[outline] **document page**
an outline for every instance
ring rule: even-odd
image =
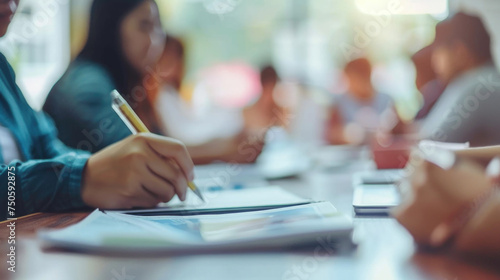
[[[350,220],[336,210],[330,202],[323,202],[270,210],[240,213],[217,215],[183,216],[139,216],[116,213],[104,213],[97,210],[81,222],[77,224],[61,230],[39,231],[39,237],[47,246],[94,251],[120,251],[124,250],[157,251],[213,249],[220,250],[235,248],[271,247],[290,246],[296,244],[305,244],[317,242],[316,238],[324,236],[346,238],[352,230],[352,225]]]
[[[211,209],[222,209],[267,206],[293,205],[310,202],[310,200],[299,197],[279,187],[269,186],[271,187],[256,188],[236,190],[228,190],[208,192],[203,192],[205,203],[189,190],[187,196],[186,201],[182,202],[176,197],[171,201],[167,203],[160,203],[157,208],[151,209],[123,210],[113,211],[105,211],[109,212],[134,214],[159,212],[165,210],[176,210],[180,211]]]

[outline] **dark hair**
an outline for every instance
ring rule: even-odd
[[[261,69],[260,78],[262,86],[263,85],[269,83],[275,83],[275,84],[279,81],[279,77],[274,67],[270,65],[267,65]]]
[[[492,59],[490,36],[482,21],[479,17],[466,14],[462,12],[460,12],[447,19],[439,23],[436,29],[436,35],[435,44],[452,44],[458,41],[464,44],[471,53],[480,61],[491,61]]]
[[[357,58],[347,63],[344,67],[344,71],[349,74],[350,73],[355,73],[358,75],[360,75],[365,78],[370,79],[372,70],[372,68],[371,64],[367,58]]]
[[[136,112],[150,130],[155,133],[162,133],[161,124],[143,86],[143,75],[131,65],[126,58],[123,49],[121,37],[121,26],[124,19],[129,14],[141,4],[147,1],[155,1],[153,0],[94,0],[91,10],[90,23],[87,42],[77,59],[84,59],[100,65],[110,74],[118,91],[122,94],[125,99],[129,101]],[[140,100],[135,100],[134,91],[139,86],[143,91],[144,99]]]
[[[148,0],[94,0],[91,10],[90,22],[87,41],[83,49],[77,58],[85,59],[98,64],[104,68],[111,76],[118,90],[126,97],[131,94],[132,88],[141,83],[141,75],[127,60],[124,54],[122,45],[120,28],[124,18],[142,3]]]
[[[183,58],[185,57],[185,50],[184,43],[178,38],[171,35],[167,35],[166,37],[164,53],[171,52],[175,54],[177,56]]]

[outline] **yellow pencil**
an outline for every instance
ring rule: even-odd
[[[112,107],[114,110],[131,131],[133,134],[142,133],[148,133],[149,131],[148,129],[126,101],[116,89],[111,92],[112,103]],[[193,182],[188,182],[188,187],[203,201],[205,201],[200,191]]]

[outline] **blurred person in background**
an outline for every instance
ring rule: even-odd
[[[393,107],[393,102],[390,96],[376,91],[373,86],[371,81],[372,71],[372,66],[368,59],[364,58],[358,58],[347,63],[344,68],[344,74],[348,83],[348,91],[335,99],[334,104],[330,110],[326,133],[326,139],[328,143],[333,145],[350,144],[361,144],[367,142],[369,133],[374,132],[380,126],[381,116],[387,110]]]
[[[450,142],[469,142],[473,146],[480,146],[491,145],[500,143],[500,131],[498,127],[498,116],[497,111],[500,106],[500,76],[492,61],[490,37],[480,18],[462,13],[458,13],[443,22],[443,28],[448,29],[436,38],[432,59],[433,68],[441,82],[447,86],[441,97],[429,113],[422,125],[419,138]]]
[[[55,120],[61,140],[69,146],[96,152],[128,136],[131,132],[111,107],[111,91],[116,88],[125,98],[150,130],[154,133],[165,135],[169,133],[162,114],[169,109],[173,110],[175,105],[167,104],[165,110],[160,107],[166,104],[162,101],[159,108],[155,103],[160,96],[158,92],[163,84],[160,80],[165,79],[167,94],[176,94],[181,84],[184,71],[184,60],[183,47],[174,40],[167,40],[168,44],[165,49],[165,35],[162,31],[158,8],[154,0],[95,0],[92,6],[88,39],[84,48],[50,92],[43,109]],[[188,150],[195,164],[209,163],[215,160],[243,162],[253,162],[260,153],[262,146],[262,141],[247,139],[246,135],[239,135],[233,139],[212,142],[205,145],[188,146]],[[156,73],[154,68],[158,66],[159,63],[168,67]],[[179,121],[179,117],[174,118],[169,115],[168,123]]]
[[[417,79],[416,83],[424,98],[424,105],[416,117],[414,122],[404,123],[400,120],[392,130],[394,134],[418,134],[413,138],[450,142],[470,142],[473,146],[490,145],[500,142],[500,131],[495,129],[496,123],[495,109],[500,105],[500,91],[499,74],[492,60],[490,37],[480,18],[462,13],[458,13],[448,19],[441,22],[436,26],[436,36],[434,41],[431,45],[416,53],[412,58],[415,64],[417,72]],[[432,67],[432,72],[427,66],[429,59]],[[434,72],[437,79],[431,79]]]
[[[500,156],[500,146],[491,146],[455,151],[455,164],[450,168],[444,168],[419,156],[415,156],[408,164],[413,171],[409,179],[399,184],[403,194],[403,203],[392,213],[402,225],[406,227],[417,243],[426,247],[445,248],[464,255],[500,260],[500,222],[498,218],[500,214],[499,163],[496,159],[485,168],[492,159]],[[432,110],[426,122],[437,122],[436,140],[461,142],[470,141],[474,146],[483,143],[493,143],[498,141],[496,130],[497,124],[496,109],[499,105],[499,76],[491,61],[490,42],[489,36],[480,18],[459,13],[442,23],[448,30],[445,37],[436,38],[436,49],[433,55],[433,65],[439,78],[448,85],[442,96]],[[435,158],[439,151],[432,151]]]
[[[257,101],[253,104],[244,108],[243,112],[244,124],[245,129],[256,132],[260,132],[266,130],[272,126],[278,126],[286,128],[287,124],[284,118],[287,114],[287,110],[278,104],[276,101],[279,96],[278,92],[280,79],[276,70],[272,65],[267,65],[261,69],[260,75],[260,79],[262,91],[260,96]]]
[[[492,61],[490,37],[480,18],[460,12],[439,23],[436,28],[436,36],[432,46],[432,55],[431,59],[432,67],[438,79],[446,88],[428,114],[423,120],[404,125],[396,128],[405,133],[402,137],[394,137],[390,134],[380,133],[374,142],[375,160],[379,167],[392,168],[402,168],[409,156],[411,147],[420,139],[427,139],[444,142],[468,143],[472,146],[480,146],[493,145],[500,142],[500,131],[497,126],[498,117],[496,112],[500,105],[500,75]],[[397,153],[392,156],[395,160],[389,160],[387,153],[391,152]]]
[[[117,89],[129,103],[150,130],[155,133],[162,133],[162,126],[148,98],[142,83],[148,69],[154,65],[161,55],[164,45],[165,35],[162,30],[157,5],[153,0],[94,0],[91,10],[88,38],[83,49],[52,89],[47,98],[43,109],[53,118],[58,129],[60,139],[70,147],[85,149],[91,152],[96,152],[130,135],[130,131],[111,107],[111,91]]]
[[[421,95],[423,103],[413,120],[409,121],[403,121],[395,111],[385,116],[388,118],[385,123],[395,123],[394,127],[388,127],[384,129],[391,130],[390,133],[395,135],[410,134],[415,133],[416,129],[414,122],[422,122],[429,113],[443,93],[446,85],[438,79],[436,74],[433,69],[432,64],[432,58],[434,43],[425,47],[412,55],[411,59],[415,67],[416,75],[415,85]],[[436,37],[441,37],[443,30],[442,29],[443,23],[439,23],[436,28]]]
[[[436,74],[433,69],[432,64],[433,45],[425,47],[414,54],[411,58],[416,70],[416,79],[415,84],[422,97],[423,104],[415,117],[415,120],[422,120],[427,116],[438,100],[444,91],[446,85],[438,79]],[[440,32],[437,29],[436,32]]]
[[[57,138],[54,124],[43,114],[35,111],[30,107],[16,83],[15,73],[3,54],[0,53],[0,168],[1,192],[0,201],[5,205],[9,205],[11,210],[4,206],[0,212],[0,220],[18,217],[37,212],[61,212],[87,208],[120,209],[138,207],[153,207],[162,202],[167,202],[176,195],[182,200],[186,199],[187,181],[194,180],[193,164],[183,144],[175,140],[150,134],[142,134],[129,137],[93,155],[81,150],[70,149]],[[4,36],[17,9],[19,1],[0,1],[0,37]]]
[[[170,136],[179,139],[189,142],[191,138],[195,137],[200,128],[205,124],[206,120],[200,120],[195,117],[191,104],[182,98],[181,93],[180,94],[185,72],[185,48],[183,42],[179,39],[173,36],[169,35],[166,40],[163,54],[157,64],[155,76],[145,82],[152,86],[145,85],[148,90],[148,96],[155,109],[157,114],[164,125],[164,132]],[[204,143],[193,145],[188,145],[188,149],[195,163],[200,164],[209,163],[217,160],[221,161],[241,163],[249,163],[254,162],[262,150],[263,142],[258,135],[252,134],[243,128],[241,132],[235,135],[221,138],[216,138]]]

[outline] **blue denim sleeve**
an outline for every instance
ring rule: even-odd
[[[51,116],[59,130],[59,138],[68,146],[86,150],[95,153],[131,135],[131,132],[111,107],[112,101],[110,93],[116,87],[108,71],[94,63],[84,62],[77,60],[70,67],[58,83],[53,88],[46,99],[44,110]],[[139,98],[146,97],[142,94]]]
[[[2,164],[3,158],[0,162],[0,219],[4,219],[18,217],[36,212],[59,212],[77,209],[85,207],[81,197],[81,188],[84,169],[90,155],[85,152],[70,149],[62,144],[57,137],[57,132],[50,120],[39,113],[33,111],[24,98],[21,92],[15,83],[15,75],[4,56],[0,54],[0,93],[2,109],[0,109],[0,117],[3,121],[17,124],[12,129],[17,138],[19,149],[24,152],[24,161],[14,161],[7,164]]]
[[[5,209],[0,209],[0,219],[18,217],[37,212],[59,212],[84,208],[85,205],[81,198],[81,188],[83,172],[90,154],[86,152],[71,149],[64,145],[57,137],[57,132],[50,119],[40,113],[33,112],[30,131],[33,141],[37,144],[33,151],[33,159],[25,161],[15,161],[7,165],[2,165],[0,169],[0,189],[5,195],[0,196]]]
[[[0,219],[4,220],[8,218],[18,217],[32,213],[39,212],[58,212],[84,208],[85,206],[80,194],[83,170],[89,157],[86,153],[71,152],[54,158],[45,160],[15,161],[7,165],[0,166],[0,189],[5,195],[0,196],[3,201],[0,205],[5,205],[0,210]],[[15,205],[11,202],[10,201],[15,201]]]

